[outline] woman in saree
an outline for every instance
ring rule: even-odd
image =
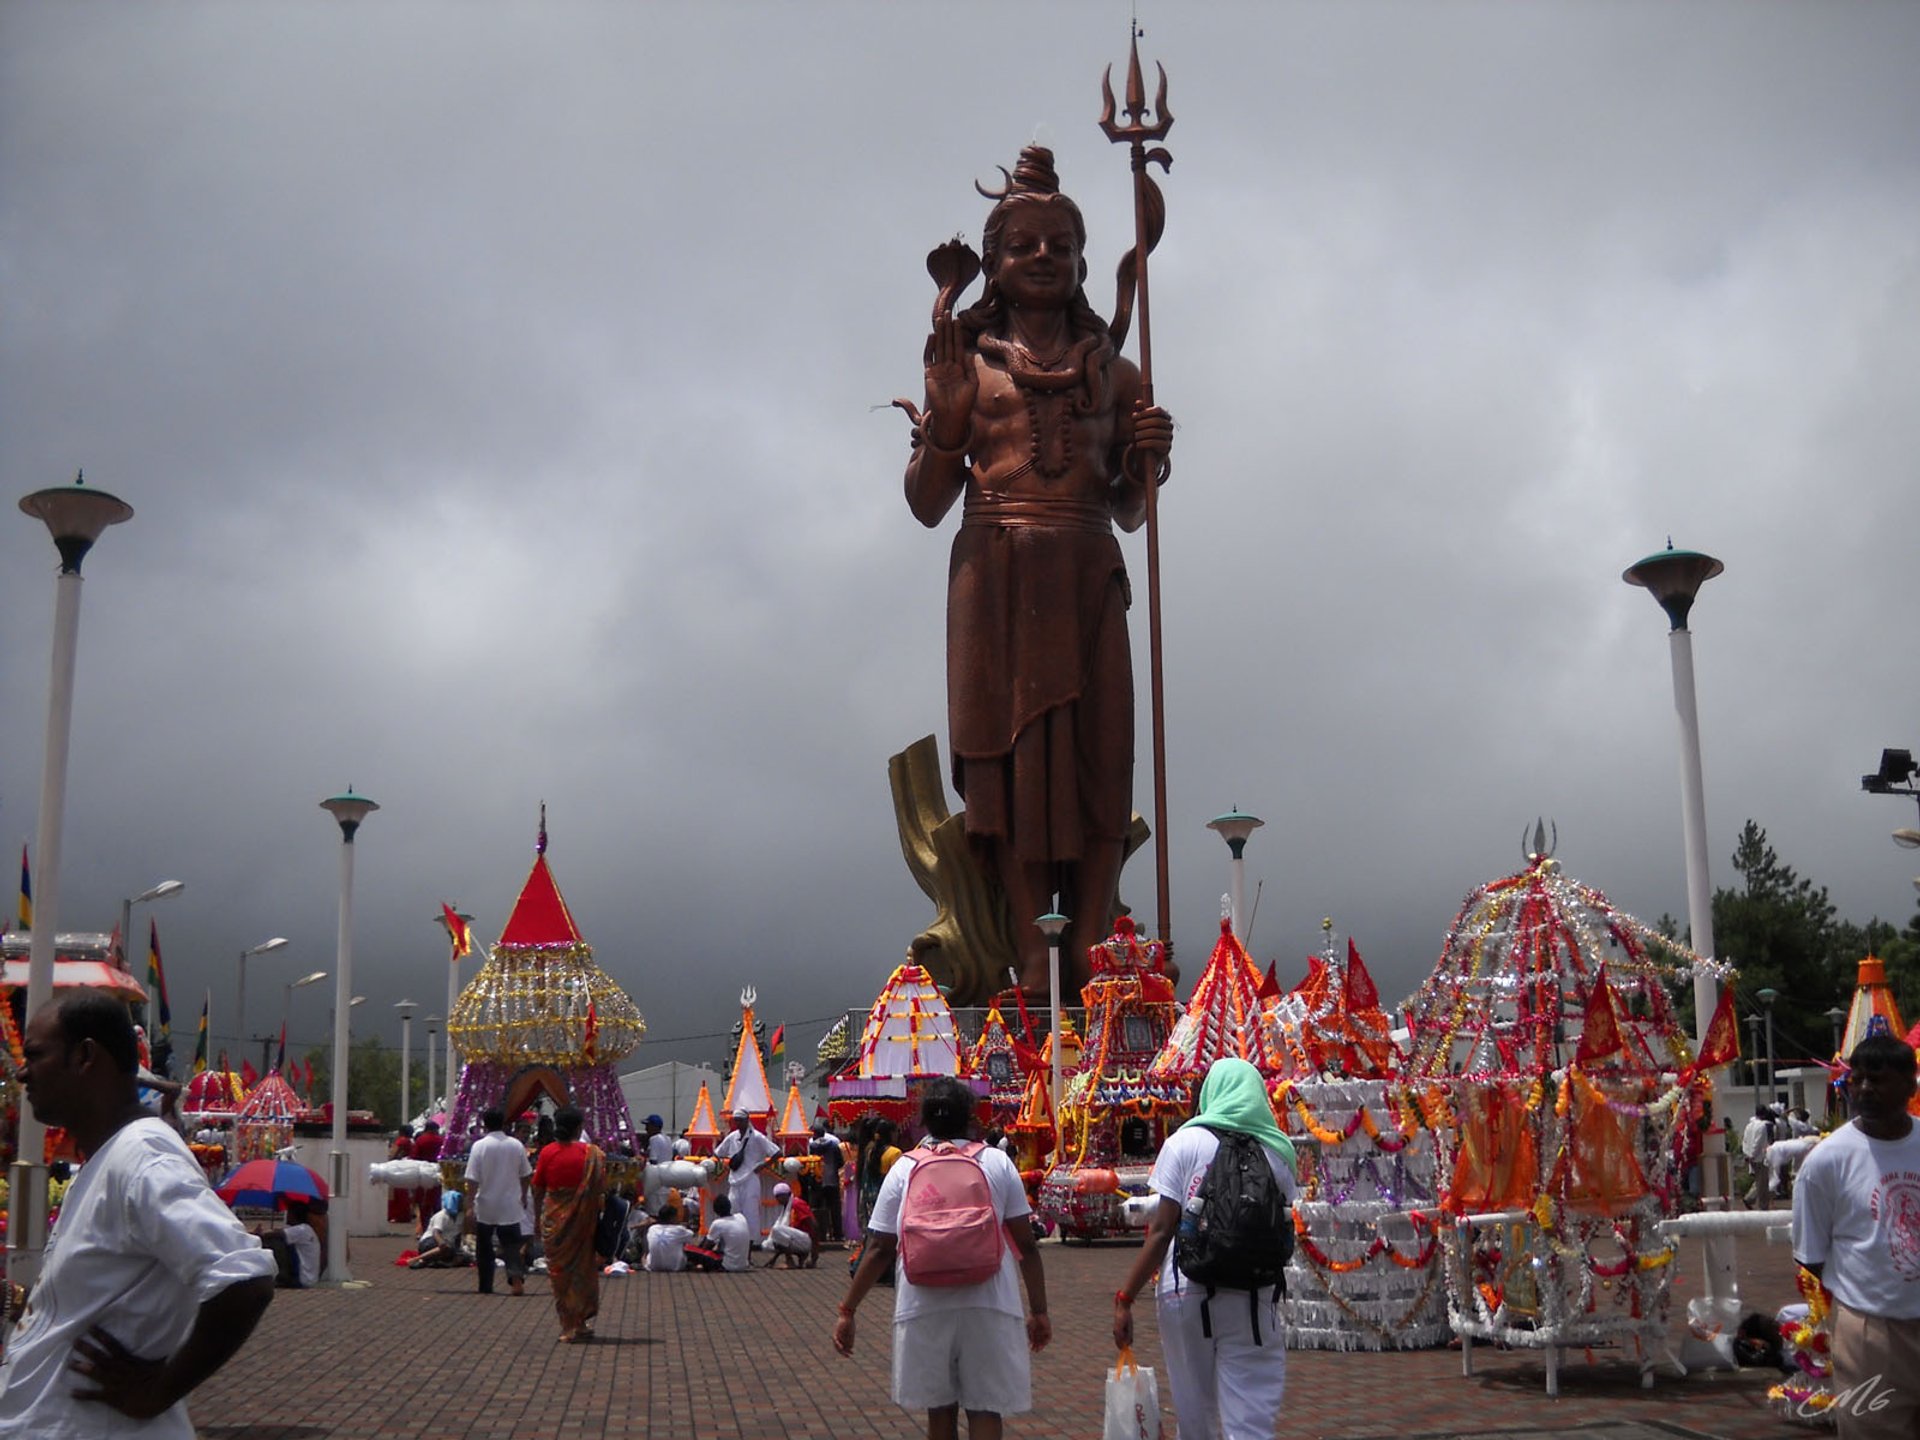
[[[584,1119],[579,1109],[567,1105],[555,1113],[555,1141],[541,1150],[531,1180],[563,1344],[590,1340],[597,1311],[600,1262],[593,1245],[606,1187],[605,1155],[598,1147],[580,1140]]]

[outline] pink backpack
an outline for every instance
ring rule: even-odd
[[[1004,1245],[1003,1227],[993,1203],[992,1187],[977,1157],[984,1147],[977,1143],[938,1142],[914,1154],[899,1214],[901,1259],[908,1281],[921,1286],[955,1286],[975,1284],[994,1278],[1000,1268]]]

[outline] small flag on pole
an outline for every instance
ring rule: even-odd
[[[284,1073],[286,1062],[286,1022],[283,1020],[279,1038],[278,1052],[274,1068],[276,1072]]]
[[[596,1009],[593,1000],[589,997],[584,1020],[582,1051],[586,1066],[591,1067],[598,1063],[597,1050],[598,1026]]]
[[[780,1067],[784,1064],[786,1053],[784,1039],[784,1024],[777,1027],[769,1043],[769,1061],[777,1073]]]
[[[17,916],[19,929],[24,932],[32,929],[32,900],[28,846],[23,842],[21,865],[20,885]]]
[[[451,943],[451,959],[454,963],[471,952],[471,934],[469,925],[451,906],[443,902],[443,918]]]
[[[148,975],[148,984],[153,993],[155,1006],[156,1050],[162,1053],[170,1046],[170,1006],[167,995],[161,952],[157,936],[157,922],[150,918],[150,931]]]
[[[207,1071],[209,1056],[209,1031],[210,989],[206,997],[199,1023],[191,1073],[198,1074]]]

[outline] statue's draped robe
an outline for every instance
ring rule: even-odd
[[[1026,862],[1077,861],[1091,839],[1123,841],[1131,822],[1134,707],[1130,650],[1125,619],[1130,587],[1112,525],[1110,463],[1116,429],[1110,390],[1105,406],[1083,415],[1072,408],[1075,390],[1031,403],[993,359],[979,355],[980,409],[1019,436],[1027,453],[1038,411],[1050,432],[1042,450],[1064,474],[1048,478],[1038,465],[1000,465],[986,476],[977,462],[965,488],[963,520],[952,549],[948,604],[948,693],[953,781],[965,802],[968,833],[1009,841],[1015,857]]]

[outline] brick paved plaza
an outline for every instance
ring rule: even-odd
[[[411,1271],[391,1265],[401,1240],[356,1239],[352,1264],[365,1287],[280,1293],[251,1345],[190,1406],[204,1440],[314,1440],[378,1436],[518,1440],[645,1436],[690,1440],[908,1440],[924,1434],[920,1418],[895,1409],[888,1398],[889,1291],[877,1289],[861,1309],[857,1355],[846,1361],[832,1351],[828,1331],[847,1278],[843,1256],[829,1251],[816,1271],[757,1270],[750,1275],[638,1275],[605,1280],[596,1343],[560,1346],[543,1277],[531,1277],[526,1297],[475,1295],[473,1271]],[[1773,1377],[1754,1371],[1676,1378],[1666,1366],[1652,1390],[1641,1390],[1631,1361],[1615,1352],[1567,1355],[1559,1400],[1545,1398],[1540,1354],[1475,1347],[1475,1376],[1462,1377],[1458,1349],[1392,1354],[1288,1353],[1287,1405],[1277,1434],[1288,1437],[1582,1435],[1597,1440],[1661,1436],[1772,1437],[1802,1432],[1769,1416],[1763,1393]],[[1036,1411],[1008,1424],[1010,1438],[1098,1440],[1112,1290],[1135,1251],[1122,1243],[1088,1246],[1043,1244],[1056,1340],[1035,1362]],[[1793,1297],[1786,1247],[1741,1242],[1742,1291],[1748,1309],[1772,1310]],[[1676,1278],[1676,1313],[1700,1286],[1698,1255],[1689,1243]],[[1150,1303],[1138,1309],[1142,1361],[1159,1365],[1158,1339]]]

